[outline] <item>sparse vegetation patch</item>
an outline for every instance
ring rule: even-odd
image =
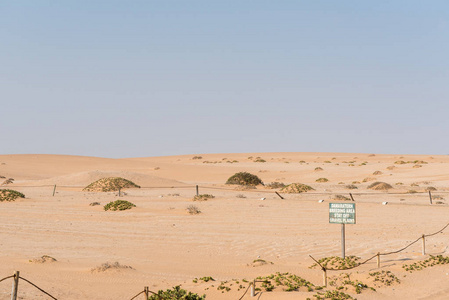
[[[92,183],[83,189],[83,191],[91,191],[108,192],[117,191],[121,189],[128,188],[139,188],[141,187],[137,185],[131,181],[128,180],[120,177],[110,177],[108,178],[103,178],[96,181]]]
[[[216,197],[210,194],[198,194],[200,195],[195,195],[193,199],[193,201],[206,201],[210,199],[214,198]]]
[[[332,256],[330,257],[326,257],[319,260],[318,261],[322,266],[328,269],[336,269],[343,270],[355,267],[359,265],[359,263],[360,257],[354,256],[348,256],[344,258],[342,258],[338,256]],[[314,268],[319,267],[318,264],[315,263],[308,268]]]
[[[370,189],[375,190],[388,190],[393,188],[390,184],[383,182],[375,182],[371,184],[366,188]]]
[[[326,178],[319,178],[315,181],[321,183],[327,182],[330,181]]]
[[[256,186],[260,184],[264,185],[263,184],[262,180],[257,176],[247,172],[239,172],[230,177],[227,181],[226,184],[246,185],[251,186]]]
[[[136,205],[132,203],[125,200],[117,200],[112,202],[112,201],[104,206],[104,210],[106,211],[110,210],[113,211],[117,211],[117,210],[121,211],[131,209],[132,207],[136,207]]]
[[[280,191],[284,193],[301,193],[306,192],[311,190],[315,190],[313,188],[307,185],[300,183],[293,183],[281,189]]]
[[[0,192],[0,202],[7,201],[14,201],[18,198],[25,198],[25,195],[17,191],[8,189],[1,189]]]

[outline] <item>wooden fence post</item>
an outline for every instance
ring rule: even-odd
[[[326,288],[327,286],[327,272],[325,268],[321,269],[323,270],[323,284]]]
[[[145,300],[148,300],[149,296],[149,287],[147,286],[145,286],[144,289]]]
[[[354,201],[355,202],[354,198],[353,197],[352,193],[349,193],[350,196],[353,202]]]
[[[19,271],[16,271],[14,275],[14,280],[12,286],[11,300],[17,300],[18,287],[19,277]]]
[[[426,254],[425,247],[425,236],[423,233],[422,238],[422,255],[425,255]]]
[[[251,297],[255,297],[255,279],[251,284],[250,291],[250,295]]]
[[[378,251],[377,256],[377,268],[380,268],[380,254]]]
[[[53,195],[54,197],[55,195],[56,187],[56,183],[54,186]]]
[[[200,186],[196,185],[196,195],[199,196],[199,187]]]
[[[432,197],[430,189],[428,192],[429,194],[430,204],[432,205],[433,204],[432,201]]]
[[[276,194],[282,199],[284,199],[279,193],[275,191],[275,195]]]

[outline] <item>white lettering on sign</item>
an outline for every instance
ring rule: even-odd
[[[348,224],[355,224],[355,203],[329,203],[329,223]]]

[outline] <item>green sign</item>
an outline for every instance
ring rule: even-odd
[[[329,203],[329,223],[344,224],[356,224],[356,222],[355,203]]]

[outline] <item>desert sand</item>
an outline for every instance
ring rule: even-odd
[[[26,196],[13,202],[0,202],[0,279],[17,272],[59,299],[130,299],[146,286],[155,291],[181,285],[186,290],[207,295],[207,299],[239,299],[246,290],[237,288],[236,281],[248,287],[243,281],[280,272],[295,274],[318,286],[323,285],[323,274],[319,268],[308,268],[314,263],[309,254],[317,259],[341,255],[340,224],[329,224],[329,202],[337,202],[334,195],[355,196],[357,224],[346,226],[346,255],[355,255],[364,260],[378,253],[399,250],[422,235],[436,232],[449,222],[449,207],[445,198],[449,198],[449,155],[392,155],[349,153],[247,153],[243,154],[199,154],[178,156],[119,159],[57,155],[0,155],[0,175],[15,181],[0,188],[20,191]],[[351,288],[345,292],[358,299],[447,299],[449,295],[449,265],[438,265],[409,273],[401,266],[426,259],[431,255],[449,255],[449,229],[426,239],[426,255],[421,254],[422,246],[419,242],[399,253],[382,257],[380,270],[375,259],[355,269],[329,272],[329,278],[346,273],[376,289],[365,289],[358,295]],[[270,189],[261,185],[254,189],[241,189],[233,185],[225,185],[226,180],[236,172],[249,172],[261,178],[264,182],[303,183],[311,186],[316,190],[298,194],[282,194],[282,200]],[[112,176],[128,179],[143,187],[139,189],[125,189],[120,197],[114,192],[84,192],[83,188],[97,179]],[[312,299],[315,293],[304,290],[287,292],[280,287],[270,292],[260,292],[253,298],[247,293],[243,299]],[[369,272],[392,271],[401,283],[375,286]],[[19,283],[19,299],[50,299],[23,281]],[[123,211],[104,211],[103,206],[119,198],[136,204],[134,209]],[[366,188],[374,181],[388,182],[394,188],[387,191],[374,191]],[[10,299],[11,279],[0,282],[0,299]],[[196,184],[201,194],[213,194],[215,198],[200,202],[191,200],[196,193]],[[106,263],[115,263],[132,268],[95,269]],[[193,204],[201,210],[200,214],[190,215],[185,208]],[[217,290],[221,281],[228,281],[229,291]],[[203,276],[212,276],[215,282],[192,281]],[[435,188],[432,194],[435,198],[431,206],[427,190],[430,186]],[[38,260],[45,255],[52,257],[57,261]],[[356,190],[346,188],[355,181]],[[327,182],[315,182],[319,178],[328,178]],[[267,263],[252,263],[259,258]],[[93,202],[100,202],[98,206],[89,206]]]

